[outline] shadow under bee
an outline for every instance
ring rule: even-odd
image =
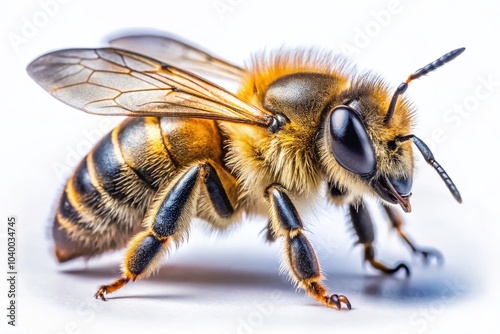
[[[451,273],[445,273],[436,270],[432,273],[416,274],[410,279],[394,276],[367,275],[367,272],[351,273],[346,271],[333,273],[326,272],[326,276],[334,281],[336,289],[354,295],[358,294],[362,298],[370,298],[409,305],[436,301],[449,302],[464,298],[471,293],[467,278]],[[166,286],[171,285],[188,285],[196,287],[237,287],[247,290],[279,290],[285,295],[296,296],[294,289],[290,287],[287,277],[283,275],[276,275],[273,271],[265,272],[260,271],[187,264],[162,266],[157,275],[152,276],[149,280]],[[112,264],[88,268],[63,270],[60,274],[81,278],[107,279],[116,275],[117,268]],[[160,294],[155,293],[140,295],[136,294],[112,297],[108,299],[125,299],[129,298],[152,299],[172,299],[197,298],[188,294]]]

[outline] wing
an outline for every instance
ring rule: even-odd
[[[161,61],[168,64],[199,74],[213,76],[224,79],[227,79],[239,82],[246,72],[244,69],[216,57],[191,45],[181,41],[177,38],[169,36],[149,35],[137,35],[125,36],[113,39],[109,41],[111,46],[139,53]]]
[[[252,124],[258,126],[269,127],[275,120],[274,115],[244,102],[229,92],[195,75],[139,54],[114,48],[105,48],[101,49],[71,49],[56,51],[42,56],[32,62],[27,69],[31,77],[43,88],[56,98],[73,107],[89,113],[104,115],[175,117],[194,117]]]

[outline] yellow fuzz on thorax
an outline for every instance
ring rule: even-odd
[[[298,194],[316,192],[321,181],[321,173],[315,157],[315,140],[320,127],[320,111],[316,110],[304,112],[304,118],[294,120],[288,123],[277,133],[271,134],[268,130],[244,125],[224,124],[223,127],[230,139],[228,154],[228,165],[237,176],[243,188],[250,192],[259,191],[273,183],[279,183],[289,191]],[[254,57],[241,86],[237,94],[242,100],[261,108],[264,97],[270,84],[281,77],[295,73],[319,73],[333,76],[337,81],[333,91],[327,93],[332,96],[338,94],[347,84],[346,68],[348,67],[345,60],[326,52],[319,52],[312,50],[279,50],[274,53],[264,54]]]

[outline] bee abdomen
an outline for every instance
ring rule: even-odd
[[[96,185],[100,193],[113,199],[117,205],[128,206],[140,210],[144,208],[145,197],[152,197],[157,190],[163,180],[171,175],[175,168],[163,143],[163,139],[157,118],[128,118],[103,139],[94,149],[89,158],[90,175],[94,174],[95,181],[91,183]]]
[[[148,117],[150,118],[131,118],[125,121],[119,129],[117,134],[119,146],[123,159],[128,166],[136,173],[137,177],[155,191],[159,188],[161,182],[175,170],[175,164],[164,142],[163,136],[158,118]]]
[[[56,255],[61,262],[80,256],[93,256],[112,249],[123,247],[131,236],[142,228],[140,223],[151,200],[163,180],[171,174],[175,167],[164,144],[162,135],[157,118],[132,118],[126,120],[101,140],[79,165],[70,179],[60,200],[55,219],[53,233],[56,246]]]

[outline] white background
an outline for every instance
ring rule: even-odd
[[[7,326],[7,281],[0,278],[0,329],[9,333],[94,333],[112,330],[126,334],[158,329],[169,333],[182,332],[233,333],[304,332],[447,333],[455,330],[489,332],[498,327],[499,227],[498,193],[499,179],[497,168],[500,83],[498,36],[500,29],[497,1],[267,1],[229,0],[112,2],[72,0],[2,1],[0,10],[1,76],[0,120],[1,268],[6,273],[6,216],[18,215],[18,327]],[[29,78],[24,70],[30,61],[51,49],[102,46],[106,36],[130,28],[147,28],[174,33],[240,65],[255,51],[283,46],[315,47],[348,52],[360,68],[378,71],[395,88],[408,74],[450,50],[464,45],[468,50],[457,59],[427,77],[412,83],[407,93],[418,108],[416,134],[425,139],[463,193],[463,205],[456,204],[434,171],[420,157],[413,192],[413,213],[405,215],[407,230],[418,243],[438,247],[446,257],[444,266],[424,265],[410,254],[380,215],[376,214],[378,257],[389,265],[403,259],[412,265],[412,278],[381,276],[370,268],[361,266],[361,248],[351,246],[354,240],[340,210],[329,207],[306,219],[308,234],[322,262],[330,291],[348,295],[354,310],[339,312],[320,306],[293,288],[284,275],[279,275],[279,244],[266,245],[260,232],[266,220],[245,222],[225,236],[210,234],[199,221],[194,223],[189,242],[171,254],[156,277],[125,286],[105,303],[92,299],[95,288],[118,277],[121,252],[85,263],[78,261],[64,265],[56,264],[51,252],[50,225],[53,206],[64,184],[64,172],[68,173],[110,124],[118,121],[76,111],[50,97]]]

